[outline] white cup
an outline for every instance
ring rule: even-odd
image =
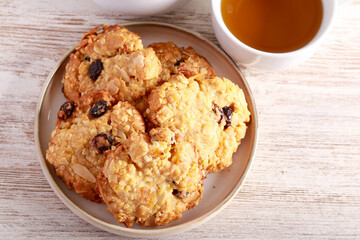
[[[222,0],[212,0],[212,23],[215,34],[222,48],[234,59],[237,64],[250,68],[272,71],[281,71],[295,66],[305,61],[315,51],[330,28],[335,17],[336,8],[338,4],[337,0],[322,0],[323,8],[323,19],[320,28],[314,38],[305,46],[297,50],[284,53],[274,53],[261,51],[248,46],[243,43],[234,36],[226,26],[223,20],[221,10],[221,4]],[[345,2],[341,0],[339,2]]]
[[[147,16],[165,13],[177,9],[189,1],[187,0],[92,0],[97,4],[108,10],[121,14],[141,16]]]

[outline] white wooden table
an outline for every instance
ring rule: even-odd
[[[243,187],[228,207],[212,220],[192,230],[170,237],[170,239],[360,239],[360,0],[352,0],[340,8],[335,24],[318,51],[305,63],[288,71],[277,73],[243,70],[255,97],[259,115],[259,142],[255,161]],[[40,168],[35,151],[33,130],[35,109],[41,88],[49,72],[64,53],[78,41],[86,31],[97,25],[107,23],[112,24],[130,21],[157,21],[175,24],[197,32],[217,44],[211,25],[210,1],[193,0],[177,11],[159,16],[145,17],[122,16],[102,9],[89,0],[36,1],[18,0],[1,0],[0,5],[0,172],[0,239],[114,239],[115,235],[105,232],[90,225],[71,212],[58,198],[48,184]]]

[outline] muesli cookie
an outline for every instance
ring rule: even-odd
[[[102,168],[104,163],[104,154],[118,144],[122,143],[134,132],[145,132],[145,127],[143,119],[139,112],[130,104],[126,102],[119,102],[114,105],[115,101],[109,93],[105,91],[99,91],[83,95],[80,99],[81,104],[77,106],[74,102],[68,101],[62,105],[58,113],[58,119],[56,125],[56,129],[52,132],[49,147],[46,153],[46,158],[54,167],[56,173],[66,184],[70,189],[74,189],[79,194],[85,198],[97,202],[101,202],[96,182],[96,179]]]
[[[203,187],[202,185],[205,172],[199,168],[196,159],[194,159],[195,154],[192,146],[179,144],[183,149],[174,150],[174,133],[168,129],[164,128],[157,128],[150,131],[149,135],[145,134],[134,133],[127,139],[123,145],[119,146],[114,150],[107,153],[103,170],[98,178],[99,187],[103,200],[106,204],[109,212],[120,222],[129,227],[138,221],[141,225],[148,226],[152,226],[165,225],[181,217],[183,212],[197,205],[202,195]]]
[[[157,56],[161,63],[162,69],[158,79],[157,83],[147,88],[147,93],[148,93],[156,86],[160,85],[164,82],[168,81],[173,75],[181,73],[186,77],[191,77],[200,74],[198,79],[213,78],[217,76],[216,72],[211,65],[205,58],[201,56],[190,46],[185,49],[184,47],[179,47],[172,42],[156,42],[158,43],[153,43],[148,46],[154,50]],[[148,102],[147,100],[148,94],[147,94],[142,97],[138,99],[135,104],[138,110],[146,116],[144,112],[148,106]]]
[[[187,142],[194,148],[196,154],[195,158],[199,160],[199,166],[204,169],[209,173],[218,171],[229,166],[232,162],[232,156],[244,136],[247,128],[246,124],[250,119],[250,115],[244,95],[242,91],[238,86],[227,79],[217,77],[213,79],[197,79],[196,77],[188,79],[182,75],[175,75],[167,82],[153,90],[148,98],[149,106],[146,112],[149,121],[156,127],[163,127],[168,128],[175,133],[175,142]]]
[[[106,90],[111,93],[114,98],[119,101],[126,101],[133,103],[140,98],[145,95],[147,91],[157,85],[159,80],[158,77],[161,71],[161,64],[152,48],[144,48],[139,36],[124,27],[117,25],[112,26],[104,25],[102,31],[98,33],[99,28],[95,28],[85,35],[77,46],[75,52],[70,55],[70,59],[67,65],[63,79],[64,89],[64,93],[67,98],[79,105],[79,98],[84,94],[100,90]]]
[[[187,47],[188,48],[179,47],[172,42],[157,42],[149,45],[155,52],[161,63],[162,67],[162,71],[160,77],[163,81],[167,81],[171,75],[181,73],[188,78],[201,73],[203,79],[208,78],[213,78],[217,76],[217,73],[206,59],[198,54],[191,46]]]

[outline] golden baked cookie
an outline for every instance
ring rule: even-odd
[[[161,63],[162,70],[156,83],[147,88],[147,93],[148,93],[156,86],[160,85],[164,82],[168,81],[170,77],[176,74],[181,73],[186,77],[191,77],[196,75],[201,74],[200,79],[213,78],[217,76],[216,72],[211,65],[205,58],[201,56],[190,46],[185,49],[184,47],[179,47],[172,42],[158,42],[156,43],[151,43],[148,47],[153,49]],[[138,99],[135,104],[138,110],[142,113],[148,108],[148,102],[147,100],[148,94]]]
[[[66,184],[70,189],[74,189],[79,194],[85,198],[97,202],[101,202],[96,182],[96,179],[104,164],[104,153],[113,148],[115,145],[123,143],[132,132],[145,132],[145,127],[143,118],[133,106],[126,102],[119,102],[113,106],[114,100],[109,92],[103,91],[99,91],[83,95],[80,99],[81,103],[79,107],[72,102],[68,101],[62,105],[58,113],[58,119],[56,125],[56,129],[52,132],[49,147],[46,153],[46,158],[54,167],[56,173]]]
[[[213,79],[200,79],[187,78],[182,75],[174,75],[170,80],[152,91],[148,99],[149,103],[149,107],[146,111],[148,120],[156,127],[160,127],[168,128],[175,133],[175,146],[177,142],[188,142],[195,150],[195,157],[199,162],[199,166],[204,169],[209,173],[218,171],[229,166],[232,162],[232,155],[236,150],[242,138],[244,138],[247,126],[245,125],[250,119],[250,113],[247,108],[247,104],[243,92],[238,86],[227,79],[217,77]]]
[[[133,103],[146,94],[147,91],[157,85],[159,80],[158,77],[161,71],[161,64],[152,48],[143,48],[140,37],[136,34],[119,25],[110,26],[105,24],[102,31],[97,34],[98,27],[86,34],[77,46],[75,52],[70,55],[70,59],[67,65],[63,79],[64,89],[64,93],[67,98],[79,105],[79,98],[84,94],[100,90],[106,90],[111,93],[114,98],[119,101],[127,101]]]
[[[98,183],[101,195],[107,206],[108,210],[119,222],[124,223],[128,228],[137,222],[145,226],[152,226],[165,225],[181,217],[182,213],[191,208],[196,206],[202,195],[203,187],[202,185],[205,172],[200,169],[194,157],[193,149],[184,146],[180,153],[174,153],[174,133],[168,129],[164,128],[158,128],[150,131],[149,135],[138,133],[133,133],[120,147],[120,145],[114,150],[107,152],[104,166],[102,172],[98,178]]]
[[[173,42],[160,42],[156,43],[153,43],[148,46],[154,50],[160,61],[162,66],[162,71],[160,76],[163,81],[167,81],[170,77],[170,76],[178,73],[182,73],[186,77],[190,77],[201,73],[203,74],[202,78],[213,78],[217,76],[216,72],[205,58],[201,56],[190,46],[186,48],[176,46]]]

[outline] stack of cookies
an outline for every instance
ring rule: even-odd
[[[109,212],[120,222],[129,227],[136,222],[146,226],[164,225],[181,217],[182,213],[197,205],[202,196],[204,179],[207,173],[213,173],[228,167],[232,162],[232,156],[245,135],[250,116],[243,92],[237,85],[227,79],[218,77],[215,71],[206,59],[196,53],[193,48],[181,48],[170,42],[152,44],[144,48],[141,39],[138,35],[119,25],[112,26],[104,25],[102,31],[97,28],[85,34],[70,57],[63,79],[65,97],[69,99],[60,108],[55,130],[51,133],[51,139],[46,155],[47,161],[53,165],[57,175],[72,189],[88,200],[105,203]]]

